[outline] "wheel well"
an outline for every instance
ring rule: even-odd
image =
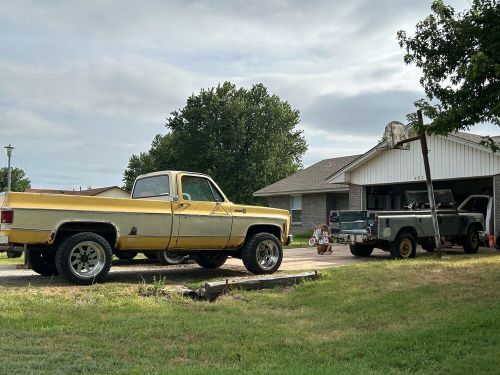
[[[474,222],[470,224],[469,228],[473,227],[477,227],[478,232],[479,231],[482,231],[483,229],[483,228],[482,224],[477,222]]]
[[[407,232],[413,235],[416,240],[418,238],[417,231],[412,227],[404,227],[400,229],[397,235],[398,235],[404,232]]]
[[[68,222],[61,225],[57,230],[54,241],[54,246],[60,244],[64,239],[77,233],[86,232],[91,232],[99,235],[103,237],[109,243],[111,248],[114,249],[116,244],[117,236],[117,230],[115,226],[111,223],[89,222]]]
[[[281,241],[281,230],[278,226],[270,225],[254,225],[249,228],[246,235],[245,241],[255,234],[260,233],[269,233],[274,235],[275,236]]]

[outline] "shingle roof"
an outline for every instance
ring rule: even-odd
[[[47,189],[27,189],[26,192],[33,193],[56,194],[74,195],[89,196],[94,196],[114,188],[122,189],[117,186],[110,186],[108,187],[96,188],[92,189],[80,190],[69,190]]]
[[[469,141],[474,142],[479,144],[482,140],[484,136],[476,134],[461,132],[452,132],[450,134]],[[500,136],[492,136],[491,138],[498,143],[500,143]]]
[[[334,185],[327,183],[325,179],[361,155],[354,155],[343,157],[326,159],[319,162],[279,181],[254,192],[254,196],[268,196],[280,194],[299,192],[308,192],[332,190],[338,189],[339,185]]]

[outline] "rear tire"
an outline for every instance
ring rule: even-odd
[[[104,238],[97,234],[90,232],[83,232],[71,236],[65,239],[59,246],[56,252],[55,261],[56,267],[59,273],[69,281],[75,284],[88,285],[104,280],[110,269],[113,253],[110,245]]]
[[[43,247],[31,247],[26,253],[28,263],[33,271],[43,276],[54,276],[58,275],[58,271],[55,264],[55,251],[53,248]]]
[[[349,245],[350,249],[352,255],[359,257],[369,257],[372,253],[374,249],[374,247],[368,245],[360,244],[356,244],[354,245]]]
[[[139,252],[133,251],[126,251],[116,250],[113,252],[116,257],[123,260],[130,260],[136,257],[138,253]]]
[[[194,261],[201,267],[209,269],[213,269],[221,267],[226,261],[228,257],[227,255],[221,253],[215,252],[209,253],[203,253],[193,256]]]
[[[175,265],[183,263],[187,258],[187,256],[185,255],[180,255],[179,253],[171,251],[161,251],[157,253],[157,258],[162,265]],[[221,265],[224,264],[223,262]],[[227,260],[227,255],[226,258]]]
[[[411,233],[407,232],[402,232],[397,235],[394,241],[390,245],[390,254],[393,259],[405,259],[414,258],[416,254],[416,242],[415,238]]]
[[[477,226],[473,225],[471,225],[468,230],[467,234],[465,237],[463,245],[464,252],[467,254],[474,254],[478,252],[479,244],[479,231]]]
[[[273,234],[267,233],[258,233],[255,234],[247,240],[242,249],[242,259],[246,269],[254,274],[272,274],[280,267],[283,256],[283,250],[280,241]]]

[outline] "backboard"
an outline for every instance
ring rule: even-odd
[[[387,143],[387,148],[392,149],[396,148],[398,149],[402,149],[409,150],[409,143],[398,145],[398,143],[404,140],[409,138],[409,135],[406,126],[400,122],[396,121],[391,121],[386,125],[384,133],[384,139]]]

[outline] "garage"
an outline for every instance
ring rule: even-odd
[[[426,190],[425,175],[419,141],[410,142],[408,150],[390,149],[382,142],[326,179],[331,184],[349,184],[349,209],[386,210],[403,208],[405,203],[405,192],[415,190]],[[500,206],[500,156],[481,144],[482,136],[468,133],[457,132],[446,136],[434,135],[428,136],[429,158],[434,189],[450,189],[458,205],[471,195],[485,195],[492,196],[494,202],[492,222],[492,231],[498,239],[500,235],[500,212],[495,208]],[[492,138],[498,142],[500,137]]]

